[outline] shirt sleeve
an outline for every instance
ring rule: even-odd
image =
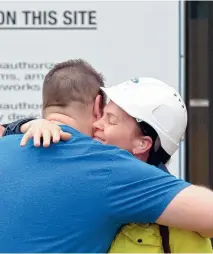
[[[4,132],[3,135],[4,136],[16,134],[21,134],[20,129],[21,126],[26,123],[32,120],[35,120],[35,118],[23,118],[25,119],[18,120],[9,124],[6,125],[5,127],[6,127]]]
[[[190,185],[190,184],[169,174],[158,168],[138,160],[127,152],[120,150],[113,158],[107,184],[107,202],[111,218],[115,220],[116,223],[150,223],[154,223],[177,194],[182,190]]]

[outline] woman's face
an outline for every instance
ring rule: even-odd
[[[94,132],[94,139],[99,141],[102,143],[107,144],[114,145],[122,149],[128,150],[131,154],[134,146],[135,148],[135,142],[141,135],[140,129],[137,125],[136,120],[130,116],[124,111],[114,103],[111,101],[104,107],[104,112],[102,118],[93,124]]]

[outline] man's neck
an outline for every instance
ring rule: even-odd
[[[79,128],[78,124],[76,119],[72,117],[69,117],[65,115],[57,113],[53,113],[49,114],[46,118],[45,116],[45,119],[55,123],[58,124],[68,125],[69,126],[74,128],[78,130]]]
[[[76,118],[67,116],[62,114],[56,113],[52,113],[45,117],[45,119],[55,123],[59,125],[61,124],[63,125],[67,125],[85,134],[90,135],[89,131],[87,130],[86,125],[87,124],[83,123]]]

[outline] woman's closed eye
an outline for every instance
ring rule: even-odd
[[[114,115],[108,114],[108,123],[112,125],[117,125],[118,124],[118,120]]]

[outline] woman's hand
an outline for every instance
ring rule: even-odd
[[[37,119],[24,124],[21,128],[21,133],[25,133],[22,139],[20,144],[21,146],[25,146],[29,140],[29,139],[33,138],[34,140],[34,146],[38,148],[41,144],[41,139],[43,139],[43,147],[49,147],[51,142],[56,143],[57,143],[61,140],[65,141],[71,138],[71,134],[66,132],[63,132],[60,127],[60,126],[47,120],[43,119]]]

